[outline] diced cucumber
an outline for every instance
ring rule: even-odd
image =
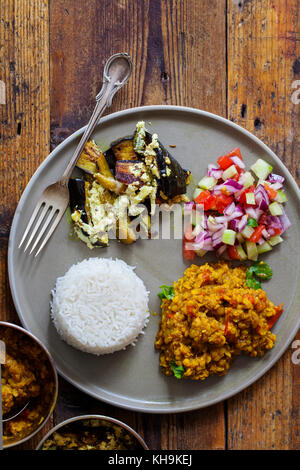
[[[199,188],[207,190],[211,190],[217,183],[217,180],[213,177],[205,176],[199,181],[198,186]]]
[[[223,172],[222,179],[225,181],[231,178],[238,173],[236,168],[235,165],[232,165],[224,171]]]
[[[265,180],[270,173],[272,172],[273,168],[272,166],[262,159],[258,159],[255,164],[254,163],[251,167],[251,169],[259,179],[261,179]]]
[[[286,193],[282,190],[278,190],[277,192],[276,201],[279,203],[283,203],[287,202],[287,198]]]
[[[228,229],[227,229],[223,231],[222,239],[223,243],[233,246],[235,242],[236,232],[232,230]]]
[[[254,233],[254,229],[250,226],[246,225],[246,226],[241,233],[244,237],[244,238],[249,239],[252,235]]]
[[[257,248],[256,243],[252,242],[248,240],[246,241],[246,245],[247,255],[248,259],[255,261],[257,260],[258,256],[258,252]]]
[[[242,246],[241,245],[237,245],[236,248],[239,256],[242,261],[248,260],[247,259],[247,255],[244,250]]]
[[[282,242],[283,242],[282,236],[281,238],[279,235],[276,235],[272,237],[268,240],[268,243],[272,246],[274,246]]]
[[[243,243],[245,239],[244,238],[242,234],[243,233],[238,232],[236,235],[237,240],[241,243]]]
[[[258,245],[257,248],[258,254],[261,254],[272,250],[272,248],[268,242],[267,241],[262,244],[263,245]]]
[[[197,187],[194,191],[193,196],[194,201],[199,195],[200,194],[205,190]]]
[[[241,176],[239,180],[239,183],[243,185],[244,188],[247,188],[253,185],[255,180],[251,173],[247,171],[243,174]]]
[[[248,192],[250,193],[246,193],[246,203],[249,205],[254,205],[256,204],[255,197],[254,193],[250,192],[252,193]]]
[[[275,216],[279,216],[283,214],[283,210],[281,205],[277,202],[274,202],[269,205],[269,210],[271,214],[271,215]]]

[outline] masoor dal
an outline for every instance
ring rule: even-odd
[[[164,299],[162,303],[162,318],[155,345],[160,352],[160,364],[164,373],[168,375],[174,375],[170,364],[184,368],[184,377],[202,380],[213,374],[223,375],[227,373],[234,358],[244,352],[252,357],[263,356],[266,350],[272,349],[277,337],[268,329],[272,319],[282,307],[276,307],[267,297],[266,293],[262,289],[255,290],[247,288],[245,281],[247,267],[241,266],[232,269],[227,262],[220,262],[215,264],[199,266],[193,265],[186,270],[184,276],[174,283],[175,294],[172,300]]]

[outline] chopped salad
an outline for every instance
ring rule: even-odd
[[[186,228],[183,241],[183,254],[186,259],[193,260],[196,254],[201,257],[209,251],[215,251],[217,257],[224,256],[230,259],[239,260],[257,260],[260,254],[271,251],[273,247],[283,241],[281,235],[290,227],[291,223],[286,214],[283,204],[287,202],[287,196],[283,189],[284,177],[273,173],[273,167],[263,159],[259,159],[247,170],[241,154],[240,148],[236,148],[229,153],[218,158],[217,163],[208,165],[207,173],[199,182],[194,194],[194,200],[185,204],[185,213],[191,213],[191,222]]]

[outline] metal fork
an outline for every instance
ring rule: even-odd
[[[34,209],[19,245],[19,249],[26,242],[24,253],[31,245],[30,254],[37,248],[35,257],[40,253],[50,238],[62,217],[69,203],[69,199],[68,182],[79,157],[84,147],[105,109],[111,105],[112,99],[115,94],[129,79],[132,72],[132,62],[130,56],[125,53],[120,53],[114,55],[109,58],[105,66],[103,76],[103,85],[100,92],[96,97],[96,104],[93,113],[77,147],[60,180],[45,189]]]

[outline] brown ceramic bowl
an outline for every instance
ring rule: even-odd
[[[72,426],[73,422],[78,424],[78,421],[91,420],[99,420],[116,425],[124,429],[134,440],[136,446],[134,450],[140,449],[141,450],[149,450],[146,444],[140,435],[130,427],[126,424],[114,418],[109,417],[101,415],[83,415],[68,419],[57,425],[51,430],[47,433],[37,446],[36,450],[42,450],[42,448],[45,443],[55,432],[59,430],[61,432],[66,425],[70,430],[70,425]]]
[[[54,409],[56,403],[58,391],[58,380],[56,371],[53,360],[44,345],[32,334],[23,328],[17,325],[8,322],[0,321],[0,332],[2,328],[9,329],[18,335],[25,336],[26,341],[28,337],[38,349],[34,349],[43,355],[42,356],[49,377],[47,377],[47,387],[42,387],[38,397],[30,399],[29,404],[23,413],[11,420],[9,426],[18,426],[17,420],[24,419],[28,419],[28,414],[33,412],[38,414],[40,409],[42,409],[40,417],[33,424],[28,433],[24,432],[20,434],[13,435],[9,435],[10,431],[7,426],[7,423],[3,423],[3,446],[5,449],[25,442],[39,432],[48,420]],[[30,352],[25,356],[33,361],[38,359],[36,358],[30,357]],[[6,346],[6,351],[9,352],[9,342]],[[49,392],[49,384],[53,385],[51,390]],[[5,363],[2,367],[2,375],[5,367]],[[47,398],[46,394],[45,390],[47,390]]]

